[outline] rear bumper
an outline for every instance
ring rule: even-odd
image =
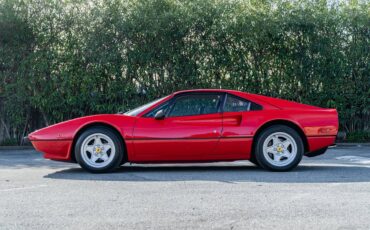
[[[335,145],[336,136],[321,136],[319,137],[308,137],[308,140],[310,151],[304,154],[305,156],[309,157],[313,157],[318,156],[324,154],[327,150],[328,148],[336,146]]]
[[[72,144],[72,140],[33,140],[31,142],[35,149],[40,152],[44,153],[44,158],[55,160],[65,161],[69,161],[71,160],[71,156],[70,156]]]
[[[314,152],[328,147],[335,144],[336,136],[334,135],[330,135],[332,136],[311,136],[307,137],[308,145],[309,152]]]

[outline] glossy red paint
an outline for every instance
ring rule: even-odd
[[[37,150],[44,153],[44,157],[49,159],[71,161],[74,143],[79,134],[86,128],[92,125],[104,125],[110,127],[118,132],[124,141],[128,161],[141,163],[150,162],[190,162],[244,160],[249,159],[252,153],[252,145],[258,132],[272,124],[280,123],[289,124],[299,131],[306,142],[306,152],[311,152],[333,144],[338,130],[338,115],[336,109],[326,109],[285,100],[231,90],[189,90],[176,92],[151,106],[136,116],[129,116],[121,114],[106,114],[83,117],[63,122],[35,131],[29,135],[29,139]],[[204,115],[175,117],[166,118],[162,120],[146,117],[144,115],[164,102],[184,93],[203,93],[205,92],[226,93],[240,97],[262,106],[262,110],[239,112],[222,112]]]

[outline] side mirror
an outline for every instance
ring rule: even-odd
[[[165,118],[165,114],[163,110],[158,110],[160,111],[157,111],[154,117],[156,120],[163,120]]]

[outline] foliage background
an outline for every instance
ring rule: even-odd
[[[307,0],[302,1],[242,0],[120,0],[0,0],[0,134],[3,144],[21,143],[22,137],[34,129],[79,116],[98,113],[114,113],[120,110],[125,110],[180,89],[203,88],[227,88],[258,93],[325,107],[337,108],[339,112],[341,129],[347,132],[354,141],[369,138],[370,112],[370,1],[343,1]]]

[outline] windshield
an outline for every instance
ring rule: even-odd
[[[154,101],[148,103],[138,107],[132,110],[125,112],[124,115],[132,116],[136,116],[150,107],[162,100],[168,97],[169,96],[164,96],[166,97],[163,97]]]

